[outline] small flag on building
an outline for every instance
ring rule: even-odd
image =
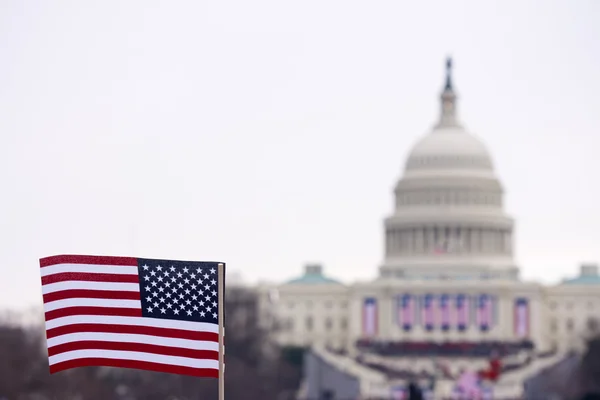
[[[445,240],[440,243],[437,243],[434,248],[434,253],[439,255],[440,254],[445,254],[449,253],[449,245],[448,240]]]
[[[462,331],[466,330],[469,324],[469,297],[463,294],[459,294],[456,298],[456,303],[457,325],[459,330]]]
[[[408,294],[404,294],[400,299],[401,304],[400,305],[399,321],[405,331],[410,331],[414,323],[415,305],[415,301],[414,296]]]
[[[477,318],[479,326],[481,331],[486,331],[490,329],[493,316],[493,309],[492,300],[491,296],[485,294],[481,294],[478,299],[477,310]]]
[[[450,329],[451,319],[451,314],[450,295],[445,294],[440,297],[440,304],[441,324],[442,330],[446,331]]]
[[[518,338],[522,339],[528,337],[529,333],[529,321],[530,317],[529,312],[529,303],[527,298],[519,298],[515,300],[514,311],[514,328],[515,334]]]
[[[422,319],[426,330],[430,331],[434,329],[435,319],[436,316],[434,306],[434,295],[428,294],[422,298],[423,303],[422,312]]]
[[[377,299],[372,297],[364,299],[363,308],[363,322],[363,335],[366,337],[373,337],[377,335],[378,331],[378,312]]]
[[[225,264],[216,262],[194,262],[116,257],[61,255],[41,259],[40,264],[50,373],[85,366],[103,366],[131,368],[203,377],[222,377],[224,362],[223,332],[224,314],[223,308]]]

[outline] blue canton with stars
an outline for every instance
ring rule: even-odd
[[[218,265],[222,264],[224,269],[226,264],[215,262],[192,262],[145,259],[138,259],[138,272],[140,287],[142,313],[143,317],[210,323],[218,324]]]

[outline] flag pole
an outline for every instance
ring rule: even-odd
[[[218,263],[218,314],[219,336],[219,361],[218,396],[218,400],[225,400],[224,389],[224,276],[225,272],[223,263]]]

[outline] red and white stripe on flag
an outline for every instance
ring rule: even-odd
[[[456,298],[456,311],[457,325],[459,329],[465,329],[469,325],[470,319],[470,313],[469,315],[470,305],[469,296],[463,294],[459,294]]]
[[[410,330],[414,324],[415,314],[415,301],[414,296],[409,294],[405,294],[398,297],[397,303],[398,313],[398,323],[406,330]]]
[[[443,294],[439,299],[440,314],[441,320],[441,324],[444,329],[448,329],[452,322],[452,315],[451,299],[449,295]]]
[[[477,322],[481,329],[487,329],[491,328],[492,324],[493,316],[493,308],[491,295],[483,294],[479,296],[477,308]]]
[[[431,294],[427,294],[423,296],[422,301],[423,303],[421,311],[422,311],[422,318],[423,324],[427,330],[433,329],[436,323],[436,315],[435,296]]]
[[[376,336],[378,331],[378,316],[377,299],[372,297],[365,299],[363,305],[363,336]]]
[[[514,324],[515,336],[519,338],[525,338],[529,336],[529,325],[530,317],[529,304],[527,298],[518,298],[515,300],[514,311]]]
[[[123,257],[75,256],[55,256],[41,259],[40,264],[50,373],[77,367],[90,366],[109,366],[140,369],[204,377],[218,377],[219,324],[143,316],[140,286],[138,259]]]

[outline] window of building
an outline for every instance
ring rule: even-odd
[[[550,309],[555,310],[557,307],[557,303],[554,301],[552,301],[549,306],[550,306]]]
[[[550,323],[550,329],[552,333],[556,333],[558,329],[558,325],[556,319],[552,319]]]
[[[340,322],[340,327],[342,330],[346,330],[348,327],[347,319],[346,318],[342,318]]]
[[[333,324],[331,318],[327,317],[325,321],[325,328],[328,332],[329,331],[332,329]]]
[[[326,301],[325,306],[327,309],[331,309],[332,307],[332,302],[330,301]]]
[[[568,332],[573,331],[574,327],[574,322],[573,320],[569,318],[567,321],[566,326]]]
[[[307,330],[310,331],[312,330],[313,326],[313,318],[309,316],[310,317],[306,317],[305,324]]]
[[[295,305],[294,303],[290,301],[289,303],[288,301],[288,308],[293,309]]]
[[[340,306],[342,309],[346,309],[348,304],[347,301],[342,301],[340,305]]]
[[[592,301],[589,301],[587,305],[588,310],[592,310],[594,307],[594,305]]]

